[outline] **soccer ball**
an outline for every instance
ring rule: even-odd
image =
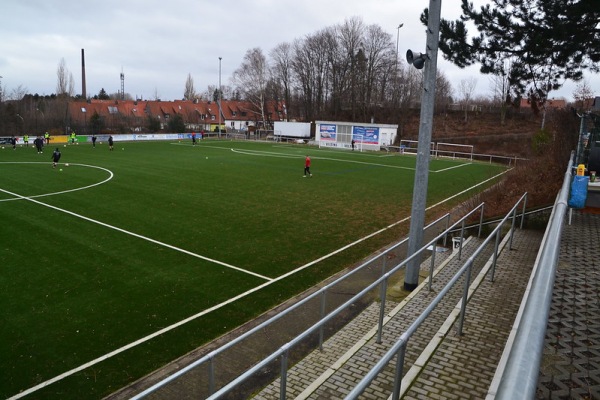
[[[67,147],[65,143],[64,147]]]
[[[69,165],[69,163],[66,163],[65,166],[68,167]]]

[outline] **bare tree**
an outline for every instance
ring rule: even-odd
[[[459,84],[458,90],[460,98],[459,100],[464,110],[465,114],[464,121],[468,123],[468,109],[471,104],[472,99],[477,83],[477,79],[470,77],[471,78],[461,80]]]
[[[575,91],[574,90],[573,95],[575,102],[575,106],[578,110],[585,111],[586,106],[586,102],[594,98],[594,92],[590,86],[588,81],[584,79],[581,83],[577,85]]]
[[[453,90],[452,86],[450,82],[442,70],[438,70],[436,78],[436,86],[435,107],[437,111],[444,112],[446,111],[448,106],[452,101],[453,94]],[[412,68],[414,70],[416,69]]]
[[[159,93],[157,88],[155,87],[153,95],[153,100],[160,100],[160,93]]]
[[[58,65],[57,72],[57,80],[56,93],[58,97],[63,96],[72,97],[74,94],[74,82],[72,73],[66,68],[66,63],[63,57]]]
[[[512,62],[509,55],[506,58],[498,62],[501,64],[494,69],[498,72],[490,77],[490,86],[492,94],[492,104],[500,108],[500,123],[503,127],[505,123],[506,115],[510,99],[510,77],[509,72],[511,69]]]
[[[22,85],[18,85],[17,87],[13,89],[8,97],[9,100],[20,100],[24,98],[24,96],[28,94],[28,89]]]
[[[184,94],[183,98],[186,100],[193,100],[199,97],[195,90],[194,86],[194,82],[192,77],[190,73],[188,73],[188,74],[185,85]]]
[[[350,67],[350,75],[349,98],[350,106],[352,114],[352,120],[356,120],[357,103],[359,87],[360,71],[364,67],[363,36],[365,27],[363,21],[358,17],[354,17],[346,20],[343,24],[338,26],[337,30],[341,49],[347,57]]]
[[[273,82],[277,82],[281,92],[281,97],[283,98],[286,109],[286,119],[291,105],[291,98],[292,76],[293,72],[292,65],[292,46],[288,43],[283,43],[278,45],[270,52],[271,62],[271,69],[270,67],[271,78]]]
[[[388,81],[384,77],[388,71],[391,59],[395,58],[396,53],[392,39],[390,34],[385,32],[377,25],[369,25],[364,32],[364,49],[366,60],[365,70],[363,76],[362,94],[364,119],[366,120],[368,116],[366,113],[370,112],[372,118],[373,117],[375,109],[383,105],[385,89],[385,85]],[[393,80],[388,82],[393,86]]]
[[[423,75],[421,71],[401,61],[398,67],[398,75],[397,94],[399,111],[397,121],[399,128],[399,135],[402,139],[404,135],[404,129],[408,121],[407,116],[409,115],[411,107],[419,101],[421,95]],[[396,70],[395,61],[394,59],[394,71]]]
[[[266,101],[266,90],[268,79],[268,67],[266,58],[260,48],[255,48],[247,51],[241,65],[234,73],[232,79],[238,89],[244,94],[244,98],[252,103],[256,108],[260,116],[260,120],[266,128],[266,117],[265,113]]]
[[[330,46],[334,42],[333,35],[334,31],[330,28],[322,30],[315,34],[307,37],[303,41],[298,40],[294,42],[294,55],[292,66],[297,78],[298,88],[297,88],[302,101],[302,107],[305,120],[313,120],[316,116],[324,114],[325,101],[328,96],[328,77],[330,69],[328,62],[331,53]]]

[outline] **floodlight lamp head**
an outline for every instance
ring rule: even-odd
[[[425,61],[427,57],[426,54],[421,53],[413,52],[409,49],[406,54],[406,58],[408,63],[413,65],[414,67],[418,69],[422,69],[424,66]]]

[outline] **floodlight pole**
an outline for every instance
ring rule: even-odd
[[[395,77],[396,93],[398,97],[399,95],[399,29],[403,27],[403,23],[400,23],[397,28],[397,38],[396,45],[397,43],[396,54]],[[398,98],[398,103],[400,103],[399,99]]]
[[[427,57],[424,68],[423,87],[421,105],[419,134],[417,158],[413,194],[413,198],[407,257],[415,254],[422,246],[428,183],[430,152],[435,99],[435,89],[437,70],[437,59],[441,13],[441,0],[430,0],[429,7],[429,17],[427,29],[426,52]],[[419,273],[421,257],[415,257],[408,263],[405,276],[404,289],[412,291],[418,286]]]
[[[219,57],[219,78],[218,99],[218,136],[220,139],[221,135],[221,63],[222,57]]]

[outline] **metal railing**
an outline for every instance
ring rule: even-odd
[[[545,335],[552,298],[552,293],[560,249],[560,242],[565,218],[568,208],[568,198],[572,172],[574,152],[572,154],[564,178],[562,187],[556,199],[553,211],[550,217],[538,257],[534,266],[535,272],[528,295],[519,312],[521,316],[512,346],[504,369],[501,374],[496,394],[496,398],[501,400],[518,398],[529,399],[535,398],[540,367],[543,355]]]
[[[209,353],[138,394],[131,399],[141,399],[158,390],[173,381],[203,365],[207,365],[208,383],[207,391],[212,399],[216,399],[226,394],[270,363],[280,358],[281,382],[281,399],[285,398],[286,390],[285,386],[288,361],[288,353],[290,349],[311,334],[318,334],[318,348],[322,349],[324,339],[323,328],[339,314],[353,305],[357,299],[362,297],[374,289],[380,288],[382,302],[380,315],[383,316],[383,308],[385,304],[385,290],[391,275],[405,267],[407,263],[415,257],[419,257],[431,247],[435,258],[437,243],[442,240],[445,245],[449,232],[461,225],[461,238],[465,225],[465,221],[479,211],[480,215],[480,225],[483,220],[484,203],[482,203],[452,224],[450,214],[446,214],[424,227],[425,231],[444,222],[446,228],[426,244],[416,253],[405,259],[399,264],[386,272],[386,261],[390,253],[396,250],[407,242],[407,238],[388,248],[380,254],[366,261],[356,268],[294,304],[288,308],[244,333],[217,349]],[[285,316],[305,305],[312,300],[319,300],[321,303],[319,321],[309,328],[254,365],[229,383],[217,390],[215,361],[218,356],[244,340],[256,334]],[[339,307],[327,314],[325,312],[325,303],[328,291],[377,261],[381,264],[381,276]],[[380,340],[383,327],[383,318],[380,318],[378,329],[378,340]],[[462,242],[458,251],[462,250]]]
[[[326,324],[343,311],[351,306],[359,299],[374,289],[380,288],[380,309],[377,330],[377,341],[381,344],[381,336],[384,324],[383,323],[385,308],[385,296],[390,276],[406,266],[410,261],[416,258],[421,257],[423,252],[427,251],[431,246],[435,255],[435,247],[437,242],[445,237],[449,231],[453,229],[460,224],[464,226],[465,220],[472,216],[476,211],[480,211],[480,221],[482,221],[484,205],[482,204],[463,216],[460,220],[449,226],[441,233],[426,244],[418,251],[404,259],[401,263],[396,266],[382,276],[335,310],[327,315],[322,317],[319,321],[252,367],[228,384],[207,399],[216,400],[226,395],[236,387],[259,372],[268,365],[278,360],[280,361],[280,400],[285,400],[287,397],[287,388],[288,354],[291,349],[312,334],[316,332],[320,332]],[[433,279],[433,274],[429,273],[429,280]],[[459,247],[462,251],[462,240]],[[322,342],[320,342],[318,347],[322,347]],[[462,318],[464,318],[464,312]]]
[[[458,334],[462,336],[462,328],[465,316],[470,284],[471,270],[475,260],[491,240],[495,238],[495,245],[490,279],[493,280],[496,261],[498,256],[499,240],[503,224],[512,218],[509,241],[509,248],[512,248],[512,239],[515,227],[518,206],[522,204],[524,213],[526,203],[527,193],[525,193],[515,204],[498,225],[475,251],[426,308],[405,331],[401,334],[399,338],[385,354],[354,388],[350,392],[345,399],[357,399],[386,366],[397,356],[392,395],[392,399],[396,400],[400,398],[405,356],[409,340],[412,336],[449,292],[463,275],[465,275],[463,295],[461,302],[461,309],[458,324]],[[523,224],[523,216],[521,222],[521,229]]]

